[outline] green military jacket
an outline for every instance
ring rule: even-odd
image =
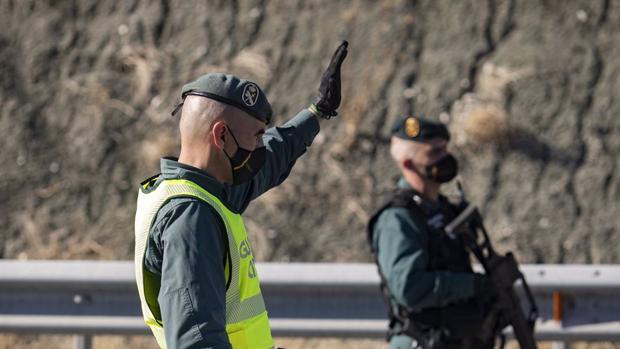
[[[218,213],[209,205],[197,198],[173,198],[159,210],[150,231],[145,254],[145,267],[149,272],[160,276],[160,288],[158,300],[164,325],[166,341],[169,349],[196,348],[231,349],[226,331],[225,308],[226,278],[224,267],[228,249],[225,228]],[[239,185],[232,185],[221,183],[204,171],[181,163],[172,158],[161,158],[161,179],[187,179],[197,184],[216,197],[234,213],[243,213],[251,201],[271,188],[277,186],[287,178],[297,158],[304,154],[319,131],[319,121],[309,111],[303,110],[284,125],[268,129],[263,138],[267,150],[266,163],[259,173],[250,182]],[[185,297],[189,297],[193,308],[187,310]],[[179,291],[188,288],[189,294]]]
[[[374,219],[374,223],[371,227],[371,242],[376,255],[378,265],[386,280],[387,285],[395,301],[404,306],[415,311],[433,307],[439,307],[462,300],[470,299],[474,294],[474,274],[470,272],[455,272],[443,270],[429,270],[429,262],[432,256],[429,247],[429,234],[436,233],[430,229],[428,220],[435,217],[413,215],[406,207],[387,207]],[[402,178],[398,184],[398,188],[411,189],[410,185]]]

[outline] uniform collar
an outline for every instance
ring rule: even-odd
[[[414,190],[410,184],[408,183],[404,177],[400,177],[397,183],[397,187],[400,189]]]
[[[225,192],[225,185],[206,172],[193,166],[178,162],[178,159],[173,157],[163,157],[160,161],[161,174],[164,179],[185,179],[195,183],[211,194],[217,197],[220,201],[225,202],[226,197]]]
[[[405,178],[401,176],[398,181],[397,184],[398,189],[412,191],[413,193],[413,198],[414,202],[426,210],[428,213],[435,212],[439,209],[441,203],[444,199],[443,195],[440,194],[436,202],[432,202],[424,197],[419,191],[415,189],[407,182]]]

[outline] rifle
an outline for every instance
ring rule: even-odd
[[[465,207],[459,215],[443,229],[451,237],[462,236],[467,247],[474,255],[483,267],[486,274],[491,280],[497,291],[497,298],[496,305],[500,310],[500,314],[513,329],[514,335],[522,349],[537,349],[537,345],[533,335],[535,322],[538,316],[538,309],[533,296],[523,274],[519,271],[517,262],[511,251],[502,256],[494,250],[484,225],[483,220],[476,206],[469,204],[464,204]],[[520,279],[530,307],[527,319],[524,313],[519,300],[513,288],[514,283]],[[481,235],[483,241],[478,241]]]

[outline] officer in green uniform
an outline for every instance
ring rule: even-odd
[[[283,125],[265,130],[272,117],[272,109],[264,93],[257,84],[231,75],[211,72],[182,87],[182,104],[172,114],[180,114],[181,151],[179,158],[162,158],[160,173],[144,181],[139,192],[135,226],[135,263],[136,277],[144,318],[161,348],[266,349],[274,347],[268,318],[261,292],[251,246],[241,216],[251,201],[286,179],[297,159],[304,154],[319,131],[319,118],[328,119],[335,116],[340,103],[340,67],[347,53],[346,41],[339,46],[321,80],[318,95],[309,108],[303,110]]]
[[[451,135],[444,125],[424,118],[408,117],[397,121],[392,130],[390,151],[402,174],[396,189],[388,195],[368,224],[368,236],[382,280],[382,290],[390,306],[390,328],[388,334],[391,349],[493,348],[492,339],[479,338],[485,315],[485,305],[492,296],[493,290],[487,278],[472,271],[469,254],[459,237],[449,236],[443,231],[443,227],[459,214],[460,207],[450,202],[440,192],[441,185],[452,180],[457,174],[457,159],[446,150]]]

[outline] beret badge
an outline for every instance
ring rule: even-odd
[[[420,132],[420,124],[418,120],[414,117],[410,117],[406,119],[405,124],[405,132],[407,136],[413,138],[417,136]]]

